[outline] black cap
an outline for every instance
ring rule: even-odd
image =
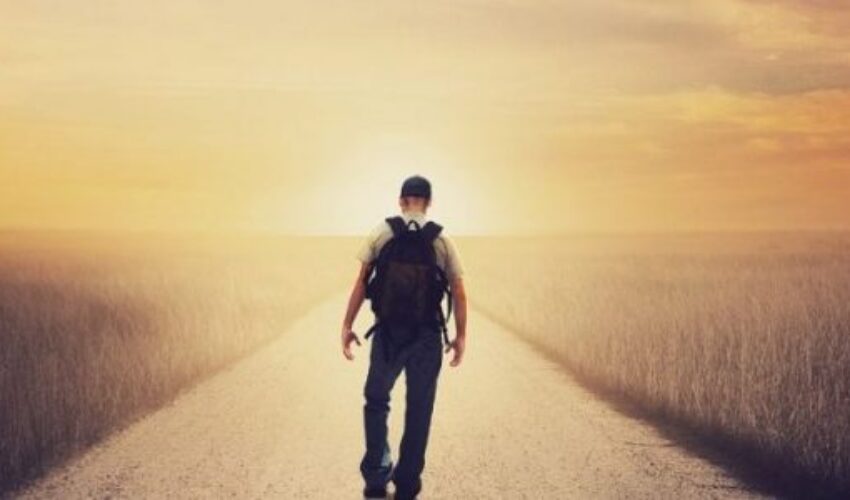
[[[417,174],[406,179],[403,184],[401,190],[401,197],[411,196],[416,197],[422,197],[427,199],[431,199],[431,183],[425,178]]]

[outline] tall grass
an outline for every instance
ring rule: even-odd
[[[93,246],[52,239],[26,245],[5,241],[0,250],[0,438],[0,490],[11,488],[71,453],[98,440],[123,423],[170,400],[180,390],[285,331],[287,325],[313,303],[339,288],[350,264],[333,241],[288,239],[284,241],[208,241],[206,248],[187,241],[102,241]]]
[[[474,289],[470,296],[477,306],[507,324],[558,359],[590,385],[623,396],[663,421],[676,422],[758,463],[763,476],[785,492],[802,495],[847,495],[850,490],[850,249],[844,236],[774,235],[762,238],[741,235],[716,238],[635,239],[592,243],[577,239],[472,240],[462,246]]]

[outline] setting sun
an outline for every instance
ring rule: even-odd
[[[371,229],[376,222],[398,211],[399,186],[404,178],[417,173],[426,176],[434,182],[435,188],[431,212],[455,231],[467,234],[487,233],[495,229],[492,219],[485,211],[482,196],[486,184],[469,177],[459,160],[449,156],[439,149],[440,145],[428,142],[428,138],[385,133],[376,135],[348,149],[339,151],[335,158],[328,162],[327,168],[304,172],[301,181],[305,187],[301,189],[282,188],[256,201],[252,208],[256,228],[271,231],[284,231],[294,229],[303,234],[361,234]]]
[[[394,208],[394,192],[403,176],[419,171],[435,178],[434,211],[461,233],[847,228],[848,117],[846,12],[789,0],[775,3],[740,0],[643,3],[607,0],[600,2],[345,3],[252,1],[204,4],[164,2],[91,4],[2,2],[0,105],[0,227],[183,230],[258,230],[291,233],[350,233],[362,231],[377,216]]]

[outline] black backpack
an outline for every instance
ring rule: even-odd
[[[387,335],[396,348],[416,339],[414,333],[419,331],[421,326],[432,326],[441,329],[445,343],[449,343],[446,324],[451,315],[452,301],[449,284],[445,272],[437,265],[434,242],[443,229],[440,225],[430,220],[422,227],[413,219],[406,225],[401,215],[385,219],[393,231],[393,237],[384,244],[365,276],[366,294],[376,319],[375,323],[365,334],[366,339],[379,327],[382,335]],[[446,295],[448,304],[448,315],[443,315],[442,300]],[[408,342],[403,342],[405,335]]]

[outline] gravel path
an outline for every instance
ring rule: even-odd
[[[205,498],[361,499],[358,465],[362,451],[362,388],[368,361],[368,342],[356,350],[354,363],[344,360],[338,349],[338,328],[346,297],[340,295],[310,310],[273,344],[183,394],[171,404],[121,431],[19,494],[24,498]],[[421,499],[710,498],[738,498],[755,496],[718,468],[678,448],[647,425],[620,415],[576,384],[564,371],[540,356],[512,334],[473,310],[470,314],[467,358],[460,367],[451,368],[446,357],[440,377]],[[401,376],[394,389],[390,424],[393,452],[397,452],[403,419],[404,381]],[[371,313],[364,307],[356,331],[365,331]]]

